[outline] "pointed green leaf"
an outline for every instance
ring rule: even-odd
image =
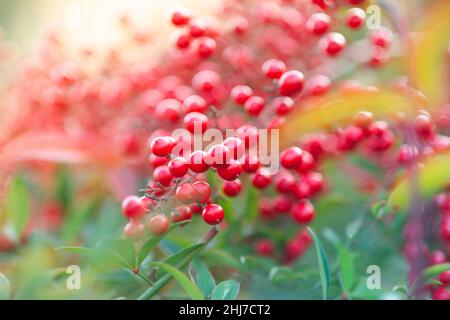
[[[211,300],[235,300],[237,297],[239,293],[240,286],[239,282],[233,279],[232,279],[221,282],[214,289],[211,296]]]
[[[189,269],[189,274],[191,279],[200,289],[205,297],[209,298],[213,290],[216,285],[215,281],[213,277],[205,263],[198,259],[194,259],[190,264]]]
[[[424,275],[426,279],[429,279],[435,277],[444,272],[450,270],[450,263],[442,263],[444,264],[440,264],[434,265],[425,269],[423,272]]]
[[[330,283],[330,274],[329,265],[324,248],[320,240],[315,233],[310,227],[307,227],[308,232],[310,233],[313,239],[315,246],[318,263],[322,287],[323,299],[326,300]]]
[[[162,260],[163,263],[174,266],[188,256],[200,251],[206,244],[204,243],[199,243],[183,249],[168,257]],[[162,275],[163,271],[161,268],[156,274],[157,278],[158,278]]]

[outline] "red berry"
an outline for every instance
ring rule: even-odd
[[[292,200],[286,196],[282,195],[277,197],[274,200],[274,210],[280,213],[284,213],[289,212],[292,206]]]
[[[191,15],[189,11],[185,9],[178,9],[172,13],[171,22],[176,26],[181,26],[186,25],[189,21],[191,17]]]
[[[142,237],[143,236],[145,231],[145,227],[140,221],[136,220],[131,220],[124,228],[124,233],[125,237],[132,240],[136,240]]]
[[[184,99],[183,104],[184,108],[185,108],[187,113],[194,112],[204,113],[206,112],[208,107],[206,102],[205,99],[200,96],[196,95],[191,95]]]
[[[169,222],[168,218],[164,215],[162,214],[158,214],[149,219],[147,223],[147,227],[150,232],[154,235],[163,235],[168,232],[169,226]]]
[[[122,212],[124,216],[128,219],[138,219],[145,215],[145,208],[143,203],[139,197],[135,196],[127,196],[122,202]]]
[[[417,135],[423,139],[427,139],[433,136],[434,134],[434,125],[430,116],[429,115],[424,113],[417,116],[414,121],[413,125]]]
[[[234,102],[239,105],[243,105],[253,94],[253,90],[248,86],[244,85],[236,85],[231,91],[231,97]]]
[[[318,172],[310,172],[306,174],[305,173],[304,178],[305,182],[309,185],[311,194],[314,194],[320,192],[324,187],[324,180],[322,175]]]
[[[230,149],[232,157],[232,158],[236,160],[241,158],[244,155],[245,151],[245,146],[244,142],[240,139],[235,137],[230,137],[225,140],[222,144]]]
[[[219,205],[215,204],[208,204],[204,209],[202,213],[202,217],[205,222],[210,225],[216,225],[220,223],[223,220],[224,216],[224,212],[223,208]]]
[[[153,172],[153,176],[155,181],[161,184],[162,186],[167,187],[171,184],[173,177],[171,172],[168,166],[161,166],[156,168]]]
[[[195,173],[201,173],[206,171],[210,168],[207,162],[208,157],[208,153],[205,153],[207,152],[200,150],[198,150],[193,152],[190,156],[189,161],[189,169]]]
[[[192,80],[192,87],[201,92],[210,93],[220,85],[221,79],[219,75],[215,72],[211,70],[203,70],[194,75],[194,76]]]
[[[278,173],[276,177],[274,179],[274,185],[276,189],[278,192],[287,194],[293,191],[295,187],[295,184],[296,180],[294,176],[288,172],[283,171],[279,173]]]
[[[152,153],[156,156],[161,157],[165,157],[169,155],[176,144],[176,140],[172,137],[157,137],[152,141],[150,146]]]
[[[289,148],[282,152],[280,157],[280,161],[282,166],[287,169],[293,169],[301,165],[302,157],[302,153],[303,151],[298,147],[294,146],[294,147]]]
[[[232,181],[236,179],[241,175],[242,171],[242,165],[237,160],[231,159],[228,165],[219,167],[217,170],[218,175],[223,179],[228,181]]]
[[[176,223],[192,219],[192,212],[190,208],[186,206],[177,206],[171,214],[171,221],[174,223]]]
[[[311,195],[311,191],[310,186],[307,182],[302,180],[299,183],[295,185],[294,190],[295,197],[299,200],[306,199],[310,197]]]
[[[236,133],[237,137],[241,139],[245,143],[245,147],[248,149],[257,145],[259,140],[259,133],[257,128],[253,126],[249,125],[244,125],[238,129]]]
[[[334,56],[341,52],[344,48],[346,44],[346,40],[344,36],[342,34],[335,32],[331,32],[333,33],[329,33],[321,38],[320,42],[320,46],[325,53],[331,56]]]
[[[307,21],[306,23],[306,27],[308,31],[316,35],[321,35],[325,33],[329,30],[331,21],[330,17],[327,14],[323,13],[316,13],[312,15],[311,15]]]
[[[268,239],[261,239],[257,241],[254,246],[255,253],[261,256],[272,256],[274,253],[274,248],[275,250],[273,243]]]
[[[382,27],[382,28],[375,29],[371,31],[370,36],[371,41],[373,45],[384,48],[388,48],[390,45],[392,41],[392,32],[387,28]]]
[[[207,58],[211,56],[216,51],[216,47],[217,45],[215,40],[211,38],[207,37],[203,37],[198,40],[198,48],[197,48],[199,56],[202,58]]]
[[[309,152],[305,151],[303,151],[301,157],[302,159],[300,164],[295,170],[300,173],[305,173],[315,168],[315,164],[314,157]]]
[[[286,66],[284,62],[280,60],[276,59],[270,59],[266,61],[265,61],[263,65],[262,66],[262,71],[265,76],[270,79],[279,79],[286,69]]]
[[[151,166],[154,168],[164,165],[166,165],[169,161],[170,160],[166,157],[160,157],[156,156],[153,154],[152,153],[149,157],[149,161]]]
[[[182,108],[182,105],[178,100],[174,99],[164,99],[156,105],[155,110],[155,115],[158,120],[164,121],[168,121],[174,123],[178,121],[179,120]]]
[[[189,24],[190,33],[192,37],[199,37],[204,36],[208,28],[208,24],[205,20],[199,19],[194,19],[196,20],[191,20]]]
[[[444,252],[440,250],[434,250],[436,251],[432,252],[430,259],[432,265],[435,265],[445,263],[447,260],[447,258]]]
[[[444,286],[440,286],[442,287],[439,287],[433,291],[432,298],[434,300],[450,300],[450,292]]]
[[[304,74],[299,71],[295,70],[291,70],[284,73],[283,74],[280,78],[278,83],[279,87],[279,93],[284,96],[290,96],[295,94],[299,92],[303,89],[304,83]]]
[[[287,97],[277,97],[273,102],[273,106],[275,110],[278,115],[285,115],[291,112],[294,106],[294,102],[291,98]]]
[[[210,186],[208,182],[202,181],[198,181],[192,184],[193,190],[193,199],[198,203],[207,203],[209,200],[211,196],[212,191]]]
[[[257,171],[260,167],[260,162],[258,156],[250,154],[249,154],[244,158],[243,169],[244,171],[248,173],[253,173]]]
[[[222,144],[218,144],[214,146],[208,151],[208,154],[207,163],[212,166],[216,168],[222,166],[223,166],[229,163],[232,155],[230,149]]]
[[[352,29],[357,29],[363,25],[365,21],[366,16],[365,11],[360,8],[353,8],[347,11],[347,18],[346,22],[348,27]]]
[[[322,95],[328,91],[331,85],[331,81],[329,77],[325,75],[320,74],[316,74],[316,75],[311,76],[308,80],[305,86],[308,93],[314,96],[318,96]]]
[[[313,206],[308,200],[304,199],[305,200],[300,200],[300,202],[294,205],[294,206],[291,211],[292,216],[296,222],[300,223],[301,224],[308,224],[314,219],[315,215],[315,210]]]
[[[176,193],[175,195],[176,199],[182,203],[187,204],[192,203],[194,200],[194,189],[191,183],[184,183],[177,187]]]
[[[265,106],[265,102],[263,98],[259,96],[251,96],[245,103],[245,109],[249,115],[258,116],[261,112]]]
[[[225,181],[223,184],[222,190],[225,195],[229,197],[234,197],[238,195],[241,192],[242,188],[242,184],[240,180],[238,179],[237,179],[233,181]]]
[[[185,127],[188,131],[194,134],[198,134],[203,133],[206,131],[208,122],[208,117],[205,115],[201,113],[197,112],[191,112],[187,114],[186,115],[183,120]]]
[[[450,270],[446,270],[448,271],[445,271],[440,274],[439,275],[439,280],[442,284],[446,285],[450,284]]]
[[[200,204],[194,203],[193,203],[189,205],[189,207],[192,213],[199,215],[203,212],[203,208]]]
[[[175,39],[174,41],[177,48],[183,50],[183,49],[187,49],[190,45],[191,41],[191,37],[190,34],[182,32],[175,34]]]
[[[271,176],[270,172],[265,168],[259,168],[253,176],[252,179],[252,183],[256,188],[261,189],[265,189],[270,184],[272,179]]]
[[[168,167],[173,177],[175,177],[179,178],[185,176],[188,170],[188,167],[187,160],[181,157],[177,157],[173,159],[168,163]]]

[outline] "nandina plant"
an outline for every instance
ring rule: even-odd
[[[282,287],[287,298],[297,298],[291,282],[298,280],[301,287],[317,288],[320,280],[321,291],[305,294],[302,298],[388,298],[390,293],[396,297],[449,299],[448,254],[449,232],[448,167],[450,140],[448,136],[448,94],[430,89],[421,69],[413,76],[411,70],[391,71],[400,64],[395,60],[408,56],[411,33],[396,10],[388,10],[378,26],[369,25],[369,1],[276,1],[252,2],[226,1],[215,21],[184,9],[175,9],[170,17],[174,32],[173,41],[163,60],[157,59],[148,65],[138,61],[125,72],[116,60],[108,61],[110,69],[98,75],[89,74],[78,64],[57,59],[25,68],[28,90],[17,84],[18,99],[30,116],[50,117],[49,127],[65,134],[64,122],[73,111],[77,113],[76,122],[81,134],[63,138],[74,143],[73,151],[84,161],[105,163],[110,168],[125,167],[146,181],[132,193],[121,192],[122,235],[99,242],[93,247],[64,246],[64,250],[80,253],[99,265],[118,266],[141,282],[130,284],[129,297],[144,299],[166,296],[166,284],[174,278],[191,299],[235,299],[238,295],[240,284],[258,297],[265,297],[264,281],[268,281],[275,292]],[[386,267],[393,261],[409,272],[407,278],[397,270],[388,270],[402,278],[374,294],[356,275],[374,265]],[[441,56],[447,49],[448,38],[435,40]],[[435,4],[434,13],[449,8],[446,4]],[[37,129],[42,123],[16,122]],[[367,240],[372,236],[383,240],[377,245]],[[429,219],[440,229],[426,227]],[[216,285],[215,277],[225,280]],[[51,41],[50,48],[60,45]],[[398,252],[406,258],[398,260]]]

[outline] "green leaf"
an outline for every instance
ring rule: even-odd
[[[355,285],[356,279],[355,264],[354,264],[356,256],[355,254],[351,252],[347,249],[341,246],[338,250],[339,254],[339,267],[343,288],[345,292],[349,293]]]
[[[185,258],[201,250],[206,244],[207,243],[199,243],[183,249],[168,257],[162,260],[163,263],[173,266],[177,264]],[[159,269],[156,275],[158,279],[161,275],[163,270]]]
[[[72,200],[73,194],[73,190],[74,188],[69,174],[67,169],[63,167],[61,167],[58,171],[57,182],[56,193],[58,198],[60,202],[63,206],[64,208],[68,208],[69,207]]]
[[[315,246],[318,263],[322,287],[323,299],[326,300],[330,283],[330,274],[329,265],[324,248],[320,240],[315,233],[310,227],[307,227],[308,232],[310,233],[313,239]]]
[[[389,210],[386,210],[386,201],[382,200],[383,201],[379,201],[372,205],[371,210],[371,214],[374,219],[379,219],[383,217],[388,213],[389,213]]]
[[[109,250],[119,256],[125,260],[128,266],[133,266],[135,262],[136,258],[136,254],[135,249],[134,242],[129,240],[123,239],[118,239],[106,238],[101,240],[100,240],[96,247],[96,248]]]
[[[409,297],[409,291],[407,287],[408,286],[402,285],[396,285],[398,286],[394,286],[392,290],[395,292],[398,292],[402,294],[407,298]]]
[[[239,282],[233,279],[232,279],[221,282],[214,289],[211,296],[211,300],[235,300],[237,297],[239,293],[240,286]]]
[[[252,222],[254,222],[258,215],[258,211],[259,195],[258,191],[253,186],[249,185],[247,187],[245,202],[244,211],[244,217],[245,215],[247,221]]]
[[[10,298],[11,292],[10,283],[8,279],[1,273],[0,274],[0,300],[7,300]]]
[[[168,231],[165,235],[158,236],[154,236],[147,240],[144,244],[139,251],[139,253],[137,261],[135,265],[137,267],[141,265],[142,263],[151,252],[160,242],[160,241],[172,231],[178,227],[186,224],[191,221],[184,221],[179,223],[173,224],[171,225]]]
[[[226,251],[218,249],[211,249],[206,252],[203,255],[204,258],[210,266],[227,266],[231,268],[236,269],[238,270],[242,268],[242,264],[234,257],[229,253]]]
[[[152,262],[151,265],[162,269],[173,277],[183,288],[186,292],[190,296],[192,300],[204,300],[204,296],[198,287],[183,273],[176,268],[172,266],[162,262]]]
[[[20,176],[16,176],[11,182],[8,190],[6,196],[6,209],[7,215],[11,221],[13,227],[15,238],[19,239],[23,232],[30,214],[29,196],[27,187],[24,181]]]
[[[213,290],[216,285],[215,281],[213,277],[207,267],[205,263],[198,259],[194,259],[190,264],[189,270],[189,274],[192,280],[200,289],[205,297],[208,298],[210,297]]]
[[[89,217],[95,209],[97,205],[97,201],[91,200],[83,203],[79,206],[75,206],[71,207],[68,211],[68,215],[65,220],[62,230],[62,237],[66,243],[69,242],[73,242],[79,234],[86,222]]]
[[[78,254],[100,264],[105,267],[110,265],[116,267],[122,267],[128,269],[132,269],[132,266],[122,257],[118,253],[106,248],[97,248],[75,247],[59,247],[54,250],[61,250],[66,252]]]
[[[444,272],[450,270],[450,263],[442,263],[444,264],[440,264],[434,265],[425,269],[423,272],[425,279],[429,279],[435,277]]]

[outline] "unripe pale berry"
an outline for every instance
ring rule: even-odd
[[[169,222],[168,218],[164,215],[162,214],[158,214],[149,219],[147,223],[147,227],[151,234],[156,235],[162,235],[166,234],[169,228]]]
[[[124,234],[127,239],[136,240],[137,240],[143,236],[145,231],[145,227],[140,221],[136,220],[132,220],[127,224],[125,225],[124,230]]]

